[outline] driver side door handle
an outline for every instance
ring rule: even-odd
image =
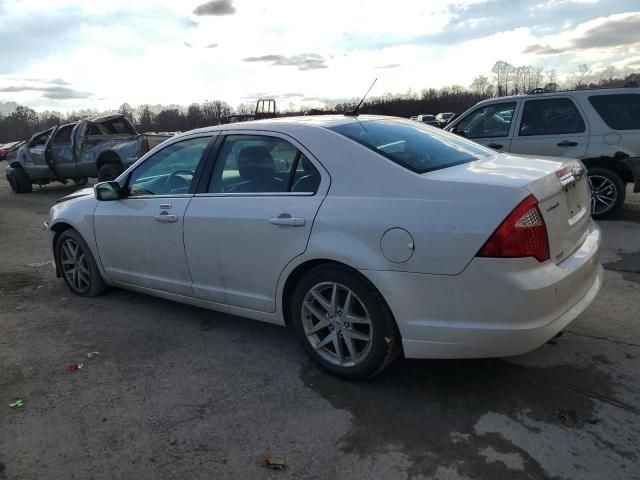
[[[177,215],[174,215],[164,212],[155,216],[154,215],[154,220],[158,221],[162,223],[171,223],[176,222],[178,218]]]
[[[283,214],[277,217],[270,218],[269,221],[272,224],[282,226],[288,226],[299,227],[305,225],[305,218],[293,217],[287,214]]]
[[[562,147],[574,147],[578,145],[578,143],[573,141],[564,141],[557,143],[557,146]]]
[[[503,144],[491,143],[487,145],[488,147],[493,149],[498,150],[503,148]]]

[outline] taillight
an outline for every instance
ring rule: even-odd
[[[533,195],[529,195],[513,210],[494,232],[476,255],[482,257],[514,258],[527,257],[533,257],[542,262],[550,259],[549,244],[546,226],[536,199]]]

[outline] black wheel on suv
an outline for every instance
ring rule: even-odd
[[[32,182],[24,171],[20,168],[16,168],[13,172],[7,175],[7,179],[14,193],[28,193],[32,191]]]
[[[292,325],[308,353],[322,367],[332,373],[345,378],[359,379],[371,377],[383,370],[400,353],[400,335],[390,310],[380,293],[363,277],[355,271],[339,265],[321,265],[308,272],[298,283],[292,298],[290,316]]]
[[[123,168],[121,164],[117,163],[107,163],[100,168],[98,172],[98,179],[100,182],[105,181],[110,181],[114,180],[123,172]]]
[[[595,167],[588,170],[588,177],[591,188],[592,198],[591,197],[592,216],[596,219],[602,219],[607,217],[612,214],[621,207],[624,202],[626,193],[624,182],[618,174],[611,170],[599,167]]]
[[[92,254],[88,246],[79,233],[71,228],[61,233],[55,245],[56,263],[60,273],[69,289],[74,293],[81,296],[90,297],[98,296],[105,292],[106,286]]]

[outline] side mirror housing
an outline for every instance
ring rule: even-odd
[[[101,182],[95,185],[94,188],[95,197],[100,201],[110,201],[117,200],[122,198],[122,193],[121,188],[119,183],[115,181],[104,181],[106,182]]]

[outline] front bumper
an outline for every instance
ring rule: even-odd
[[[464,272],[457,276],[433,275],[384,271],[362,271],[376,286],[386,299],[394,315],[402,337],[405,356],[409,358],[473,358],[511,356],[528,352],[542,345],[569,325],[595,298],[602,284],[603,271],[599,262],[600,230],[593,221],[582,244],[573,254],[557,265],[551,262],[540,263],[531,258],[509,259],[474,258]]]

